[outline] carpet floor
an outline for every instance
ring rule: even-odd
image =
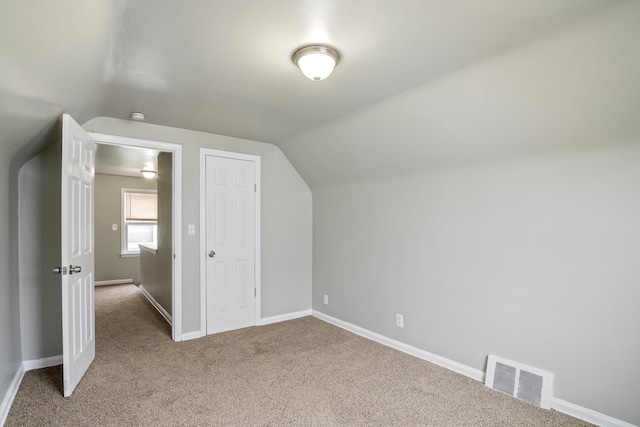
[[[212,426],[585,426],[589,424],[553,410],[546,411],[486,388],[482,383],[368,340],[311,317],[208,336],[200,339],[176,343],[170,340],[170,327],[133,285],[96,287],[96,359],[70,398],[62,398],[62,372],[60,366],[26,372],[8,417],[6,426],[163,426],[167,425]]]

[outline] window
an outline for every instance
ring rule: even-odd
[[[122,242],[121,255],[126,256],[139,254],[139,244],[145,244],[157,246],[157,194],[156,190],[139,189],[128,189],[122,188]]]

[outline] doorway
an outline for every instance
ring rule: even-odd
[[[181,198],[181,182],[182,178],[181,165],[181,145],[175,144],[110,135],[89,132],[90,136],[100,145],[114,149],[141,150],[140,152],[159,153],[158,159],[163,153],[168,155],[167,167],[170,174],[170,205],[167,210],[170,217],[170,221],[171,238],[169,242],[165,242],[171,249],[168,262],[163,263],[159,266],[167,268],[166,274],[170,275],[170,290],[164,299],[170,306],[171,311],[170,317],[161,309],[163,304],[154,305],[152,293],[142,291],[145,295],[164,317],[172,324],[172,339],[179,342],[182,338],[182,321],[181,255]],[[125,231],[126,224],[123,220],[117,227],[121,229],[115,232],[122,236]],[[160,220],[157,224],[160,228]],[[169,233],[159,233],[165,235]],[[158,167],[157,163],[153,166]],[[140,169],[144,168],[141,164]]]
[[[94,220],[95,228],[95,286],[134,283],[148,300],[167,321],[172,324],[172,229],[171,223],[172,179],[172,153],[155,150],[96,143]]]

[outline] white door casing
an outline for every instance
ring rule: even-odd
[[[204,192],[204,256],[206,284],[206,328],[207,334],[222,332],[256,325],[258,305],[256,248],[257,244],[257,172],[259,168],[254,158],[237,158],[215,155],[206,155],[204,159]]]
[[[172,287],[172,312],[171,316],[172,340],[177,341],[195,338],[202,335],[190,333],[186,335],[182,333],[182,219],[182,146],[179,144],[105,134],[93,132],[88,133],[98,143],[111,145],[144,148],[173,153],[172,198],[172,246],[173,250]]]
[[[61,225],[62,300],[63,358],[63,388],[65,398],[70,396],[95,358],[94,264],[94,225],[93,221],[95,141],[68,115],[64,113],[62,134]]]

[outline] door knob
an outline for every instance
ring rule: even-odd
[[[78,273],[82,272],[81,271],[81,266],[75,266],[75,267],[71,265],[69,267],[69,274]]]
[[[209,252],[208,256],[212,258],[215,256],[215,252],[213,250]]]
[[[54,267],[53,269],[53,273],[56,274],[61,274],[62,272],[62,268],[60,267]]]

